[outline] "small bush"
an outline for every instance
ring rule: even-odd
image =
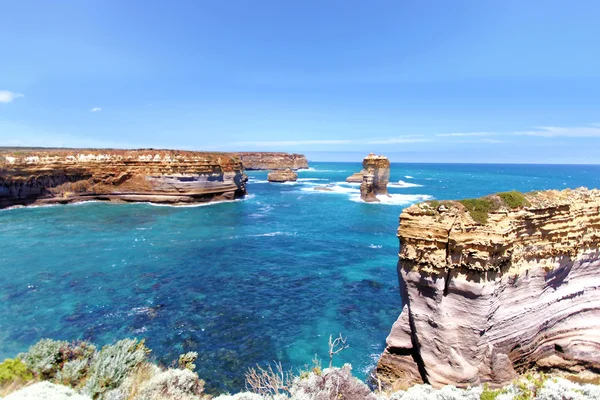
[[[484,384],[483,390],[480,396],[480,400],[495,400],[499,395],[504,393],[505,391],[501,389],[493,390],[489,389],[489,386],[486,384]]]
[[[24,356],[23,361],[34,374],[42,379],[48,379],[53,378],[56,373],[61,369],[64,355],[62,349],[68,346],[68,342],[61,341],[57,341],[50,339],[42,339],[30,348],[28,352]]]
[[[505,205],[512,209],[531,206],[531,204],[526,198],[523,194],[517,191],[512,191],[508,192],[504,192],[496,194],[501,198]]]
[[[436,200],[433,200],[428,202],[428,204],[433,208],[437,210],[441,204],[440,201]]]
[[[133,370],[145,360],[149,350],[145,347],[144,342],[136,339],[125,339],[104,347],[96,354],[91,363],[88,374],[88,378],[86,382],[85,392],[95,399],[100,397],[104,393],[119,386],[131,371]]]
[[[193,372],[196,367],[194,363],[198,357],[198,353],[196,352],[187,352],[189,353],[182,354],[179,356],[178,365],[179,363],[179,368],[183,369],[187,369]]]
[[[66,362],[63,366],[61,370],[57,372],[56,379],[64,385],[75,387],[78,386],[79,382],[83,379],[87,371],[89,364],[89,360],[85,359],[80,360],[74,360]]]
[[[333,400],[346,399],[377,400],[375,394],[371,392],[367,385],[358,379],[352,376],[350,364],[346,364],[341,368],[327,368],[319,375],[312,373],[307,378],[301,379],[299,378],[295,379],[289,391],[293,399],[312,400]]]
[[[33,374],[29,371],[27,367],[21,360],[17,359],[6,359],[0,365],[0,386],[8,383],[21,381],[22,382],[28,381],[33,379]]]
[[[466,199],[459,202],[464,205],[470,214],[474,221],[480,224],[486,224],[488,220],[488,216],[489,212],[494,210],[495,208],[490,200],[486,199]]]
[[[139,394],[134,398],[137,400],[167,400],[171,399],[186,400],[197,400],[201,398],[204,387],[204,381],[200,380],[197,374],[187,369],[169,369],[156,375],[142,385]]]

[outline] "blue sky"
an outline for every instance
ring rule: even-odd
[[[3,33],[0,37],[0,145],[91,147],[144,147],[231,151],[240,150],[305,152],[314,160],[359,159],[369,151],[390,155],[394,161],[425,162],[473,162],[600,163],[600,54],[598,50],[600,3],[596,1],[398,1],[260,1],[214,1],[62,0],[56,1],[0,0]]]

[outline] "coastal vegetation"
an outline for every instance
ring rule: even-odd
[[[270,366],[253,368],[246,372],[247,392],[220,395],[215,397],[204,393],[204,381],[194,372],[197,353],[192,352],[181,355],[178,361],[168,368],[154,364],[150,357],[151,352],[142,341],[135,339],[125,339],[99,349],[87,342],[68,342],[43,339],[26,352],[0,364],[0,397],[5,396],[5,400],[15,400],[23,398],[43,398],[81,400],[324,400],[524,400],[532,399],[547,400],[571,399],[576,400],[600,398],[600,386],[594,384],[573,382],[563,378],[551,377],[541,373],[529,373],[522,376],[506,387],[493,390],[486,386],[462,389],[451,386],[436,389],[427,384],[415,385],[406,390],[394,391],[383,387],[374,376],[372,388],[352,375],[352,367],[348,364],[338,367],[321,368],[321,361],[315,358],[312,365],[296,371],[285,371],[280,363]],[[330,355],[346,345],[330,338]]]
[[[507,192],[501,192],[496,194],[474,199],[465,199],[459,201],[467,210],[475,222],[482,224],[486,224],[490,213],[505,208],[514,209],[526,207],[530,206],[531,204],[524,194],[517,191],[511,191]]]

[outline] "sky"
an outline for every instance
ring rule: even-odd
[[[394,162],[600,163],[600,54],[598,50],[600,1],[427,0],[362,1],[203,0],[86,0],[28,1],[0,0],[0,146],[163,148],[216,151],[283,151],[304,153],[316,161],[359,161],[370,152],[388,155]]]

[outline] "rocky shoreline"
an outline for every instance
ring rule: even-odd
[[[502,193],[484,198],[459,201],[434,201],[411,206],[401,213],[398,234],[401,244],[398,266],[401,293],[405,305],[387,340],[387,346],[377,365],[378,375],[390,385],[409,385],[427,383],[437,387],[448,385],[464,387],[488,384],[496,387],[509,384],[518,374],[534,370],[598,377],[600,370],[600,191],[583,189],[574,190],[533,192],[525,195],[515,192]]]

